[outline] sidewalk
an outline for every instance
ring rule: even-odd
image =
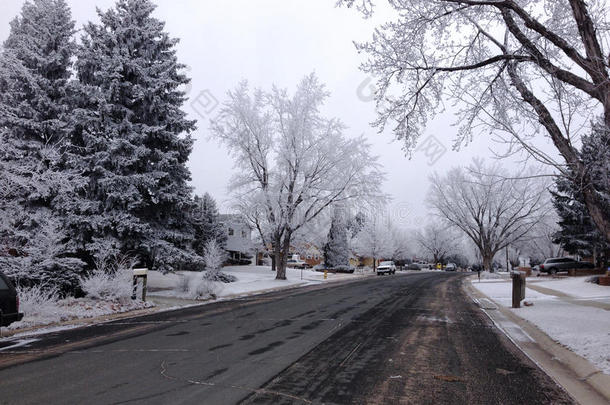
[[[585,404],[609,404],[610,398],[610,289],[591,284],[577,279],[555,280],[527,279],[526,300],[534,306],[511,309],[511,284],[509,280],[485,280],[480,283],[475,278],[471,278],[471,282],[464,282],[466,290],[499,328],[525,353],[559,383],[579,402]]]

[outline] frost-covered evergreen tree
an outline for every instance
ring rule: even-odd
[[[209,241],[214,240],[222,247],[225,245],[226,237],[223,226],[219,221],[219,215],[216,202],[210,194],[206,193],[202,196],[194,196],[194,205],[192,209],[191,220],[194,230],[194,236],[193,247],[197,255],[204,256],[205,252],[205,246]]]
[[[146,266],[163,270],[173,270],[200,260],[192,251],[193,231],[189,221],[189,212],[192,203],[189,172],[186,163],[192,148],[192,139],[189,134],[195,129],[195,122],[187,119],[182,107],[186,97],[182,89],[190,80],[182,73],[184,66],[178,62],[175,47],[178,41],[164,32],[164,23],[151,16],[156,6],[149,0],[119,0],[114,8],[105,12],[99,11],[100,24],[89,23],[85,26],[76,66],[80,84],[79,107],[74,113],[78,123],[72,142],[83,153],[82,171],[89,179],[84,195],[91,203],[87,215],[78,226],[83,245],[87,251],[94,253],[110,246],[125,253],[138,255]]]
[[[582,185],[573,172],[570,177],[566,176],[559,176],[555,183],[556,191],[552,192],[554,206],[559,216],[560,231],[556,233],[554,242],[559,243],[563,249],[572,254],[584,256],[592,256],[607,262],[610,254],[610,246],[606,241],[603,234],[595,225],[586,207],[582,193]],[[600,198],[606,201],[606,208],[605,215],[610,217],[610,132],[602,125],[594,125],[592,134],[583,137],[583,141],[581,153],[586,164],[594,187]]]
[[[324,261],[326,267],[330,267],[345,266],[349,264],[349,258],[350,254],[348,242],[348,231],[345,219],[341,208],[335,207],[332,218],[331,224],[326,243],[324,247]]]
[[[602,253],[606,244],[605,240],[594,225],[577,190],[569,179],[560,176],[556,181],[556,185],[557,191],[552,192],[553,196],[553,204],[560,218],[559,222],[560,230],[555,235],[554,242],[560,244],[565,251],[571,254],[585,256],[592,256]]]
[[[66,206],[70,206],[74,189],[81,183],[75,171],[65,171],[64,161],[70,125],[70,77],[71,61],[75,48],[73,40],[74,26],[69,9],[64,0],[35,0],[24,4],[20,16],[12,20],[10,33],[0,57],[0,208],[2,215],[0,226],[0,261],[5,272],[22,284],[41,282],[50,282],[66,291],[73,289],[78,284],[78,275],[85,264],[76,258],[68,243],[70,236],[63,221]]]

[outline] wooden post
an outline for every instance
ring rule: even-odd
[[[145,275],[141,278],[143,278],[142,298],[142,301],[146,302],[147,284],[147,275]]]

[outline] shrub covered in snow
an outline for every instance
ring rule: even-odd
[[[224,283],[229,283],[237,281],[237,277],[233,275],[225,273],[221,271],[206,271],[203,275],[203,279],[205,280],[214,281],[218,281]]]
[[[119,256],[101,257],[96,262],[96,269],[89,274],[80,278],[81,287],[89,298],[111,300],[130,298],[132,293],[132,277],[131,270],[136,261],[132,258]]]
[[[210,298],[215,299],[219,293],[220,287],[214,280],[205,278],[208,273],[207,271],[203,273],[203,277],[200,276],[200,273],[186,274],[180,275],[176,282],[175,289],[179,296],[181,296],[185,298],[201,300]]]
[[[180,293],[188,293],[190,289],[190,287],[192,275],[179,275],[179,276],[176,281],[175,288],[176,291]]]
[[[198,299],[204,299],[209,298],[216,299],[220,289],[219,286],[212,281],[205,279],[197,280],[195,287],[193,291],[193,298]]]
[[[234,276],[221,272],[222,265],[226,259],[226,253],[224,250],[216,240],[211,240],[206,243],[204,250],[204,259],[206,270],[203,275],[203,280],[218,281],[225,283],[235,282],[238,279]]]
[[[110,300],[130,297],[132,292],[131,281],[131,274],[127,271],[120,271],[113,274],[108,273],[103,270],[96,269],[88,275],[81,278],[81,286],[88,297],[98,299],[106,299]]]
[[[59,293],[56,288],[49,285],[38,285],[27,287],[16,286],[20,302],[20,311],[30,318],[47,319],[52,322],[61,320],[60,310],[58,304],[60,297]]]

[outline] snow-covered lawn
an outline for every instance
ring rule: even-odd
[[[610,287],[600,285],[585,281],[592,276],[583,276],[581,277],[570,277],[545,281],[535,281],[534,285],[555,290],[574,297],[585,298],[610,298]]]
[[[373,274],[372,271],[357,271],[353,274],[335,273],[328,273],[326,281],[323,273],[308,269],[303,270],[287,268],[287,280],[275,280],[275,274],[269,266],[228,266],[222,268],[222,272],[236,277],[237,281],[231,283],[213,282],[217,298],[225,298],[245,295],[273,290],[321,283],[362,277],[368,274]],[[163,274],[153,271],[149,272],[148,285],[151,290],[164,289],[160,291],[151,291],[149,295],[154,301],[154,296],[166,297],[189,298],[189,293],[180,291],[175,288],[181,276],[200,278],[202,273],[192,272],[179,272],[175,274]]]
[[[508,281],[501,281],[487,282],[483,281],[480,283],[476,280],[472,282],[475,287],[501,305],[509,307],[512,305],[512,282]],[[553,299],[554,297],[543,294],[526,287],[526,301],[537,301],[540,299]]]
[[[605,309],[578,304],[578,300],[560,298],[555,296],[543,294],[526,287],[526,301],[533,302],[533,306],[524,306],[518,309],[511,309],[515,314],[535,325],[556,341],[593,363],[604,373],[610,374],[610,308]],[[603,307],[610,297],[610,288],[587,283],[583,277],[579,277],[545,282],[533,282],[534,285],[553,289],[575,297],[587,297],[591,300],[599,302]],[[491,283],[480,283],[474,280],[472,285],[497,303],[506,307],[510,307],[512,286],[510,281]]]
[[[21,321],[12,323],[8,328],[9,330],[24,329],[32,327],[54,324],[79,319],[96,317],[118,313],[153,307],[154,303],[128,299],[108,300],[102,300],[87,298],[67,298],[56,302],[44,308],[35,310],[27,308],[20,309],[24,312],[24,317]]]

